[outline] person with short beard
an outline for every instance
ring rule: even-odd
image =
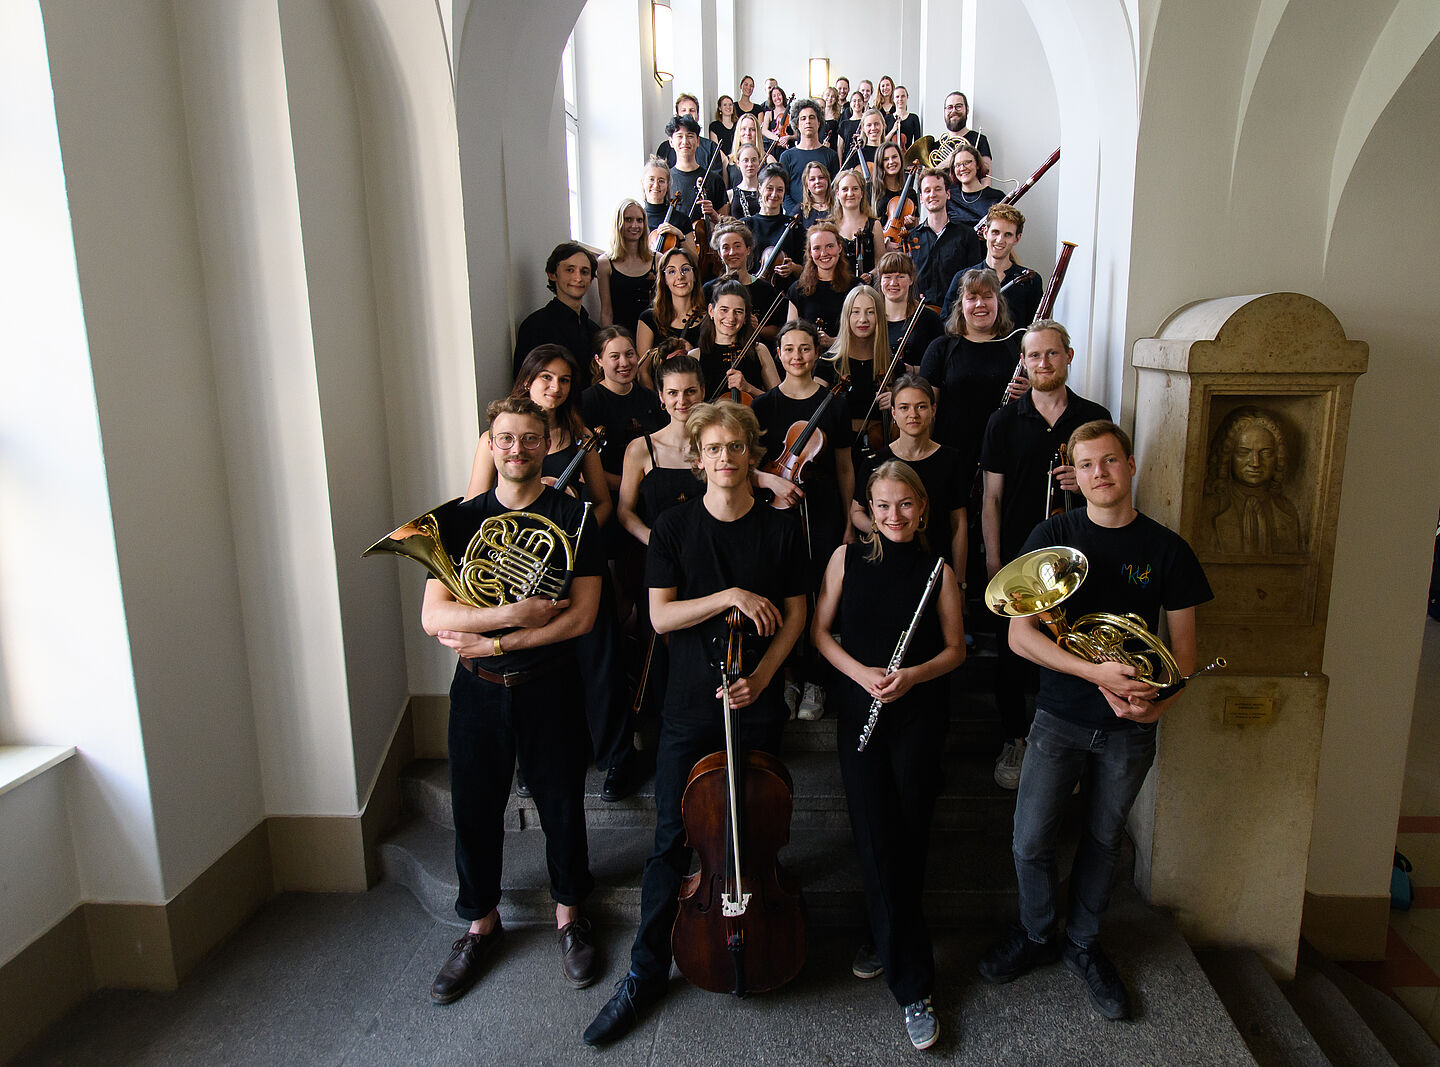
[[[467,545],[484,520],[515,510],[543,515],[579,541],[568,594],[562,600],[539,596],[495,607],[474,607],[458,602],[444,583],[433,578],[425,583],[422,628],[460,656],[451,688],[448,739],[458,890],[455,912],[469,924],[430,987],[431,999],[445,1005],[463,996],[489,963],[504,932],[499,917],[505,813],[516,763],[531,787],[543,829],[565,979],[579,988],[591,984],[599,973],[589,925],[579,908],[595,884],[588,863],[584,792],[589,740],[582,708],[583,687],[575,651],[576,638],[592,629],[600,600],[603,554],[593,522],[579,501],[542,483],[541,471],[550,438],[546,411],[529,398],[510,396],[489,405],[486,443],[500,476],[493,488],[459,504],[447,551]]]
[[[949,213],[946,180],[942,172],[932,168],[924,168],[918,179],[918,190],[923,217],[910,231],[915,247],[913,257],[917,272],[917,283],[923,302],[939,307],[953,278],[968,265],[977,261],[983,256],[983,247],[973,228],[954,219]]]
[[[1072,503],[1080,505],[1073,464],[1056,464],[1058,446],[1080,425],[1098,419],[1109,420],[1107,408],[1075,394],[1066,384],[1074,353],[1066,327],[1051,318],[1032,322],[1020,342],[1031,390],[993,413],[986,427],[981,452],[984,487],[981,513],[987,580],[1020,554],[1020,548],[1035,525],[1047,518],[1045,503],[1048,477],[1056,479],[1052,497],[1063,506],[1064,490],[1076,494]],[[1029,727],[1024,695],[1027,672],[1024,660],[1009,648],[1007,619],[997,619],[997,661],[994,681],[996,702],[1005,741],[994,768],[995,781],[1004,788],[1015,789],[1019,781]]]
[[[518,329],[512,364],[512,375],[518,375],[522,361],[533,349],[545,344],[557,344],[566,349],[577,363],[586,359],[593,349],[594,337],[600,327],[590,317],[581,302],[595,280],[598,264],[597,257],[586,247],[576,242],[566,241],[554,247],[546,262],[547,287],[556,295],[548,303],[526,317]],[[584,379],[575,383],[576,389],[583,389],[591,383],[587,372]]]
[[[990,143],[986,135],[969,127],[969,110],[968,99],[963,92],[955,91],[946,96],[944,107],[944,120],[948,134],[962,136],[979,150],[983,163],[983,172],[981,177],[988,179],[992,163]]]
[[[838,174],[840,161],[835,151],[821,144],[819,138],[823,112],[820,104],[812,98],[798,100],[791,106],[791,127],[798,132],[798,139],[793,147],[788,148],[779,156],[779,163],[788,176],[788,188],[785,211],[793,213],[799,205],[802,195],[804,174],[808,165],[813,162],[821,163],[830,175]]]

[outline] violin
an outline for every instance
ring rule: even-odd
[[[850,382],[849,376],[841,376],[830,389],[827,395],[807,422],[795,421],[787,431],[784,448],[776,458],[762,466],[761,471],[786,479],[799,486],[803,485],[806,468],[817,458],[824,447],[825,439],[824,432],[818,428],[818,423],[831,402],[848,390]],[[789,506],[782,504],[778,500],[771,505],[784,511]]]
[[[908,254],[913,256],[914,250],[909,228],[903,223],[906,217],[918,217],[919,209],[913,194],[916,174],[920,171],[916,165],[909,170],[906,181],[899,194],[893,198],[887,208],[887,217],[883,233],[884,239],[895,244]]]
[[[576,454],[553,484],[554,488],[563,492],[568,492],[573,496],[578,496],[575,492],[567,488],[587,454],[604,447],[606,440],[604,427],[596,427],[577,448]]]
[[[725,369],[725,373],[738,368],[743,359],[750,353],[760,337],[763,330],[775,312],[788,298],[786,292],[780,292],[761,318],[748,340],[729,361]],[[727,389],[732,401],[749,407],[753,402],[750,394],[736,387]],[[711,396],[708,402],[713,403],[717,402],[727,390],[722,383]]]
[[[903,364],[903,354],[911,335],[917,324],[925,305],[917,304],[888,367],[877,387],[875,396],[866,414],[863,426],[855,440],[855,447],[867,466],[874,467],[878,459],[878,450],[890,440],[889,412],[877,411],[879,397],[889,388],[889,384],[897,368]]]
[[[777,241],[772,245],[766,248],[755,277],[759,279],[774,284],[773,274],[778,267],[783,254],[783,247],[795,228],[803,224],[803,215],[802,211],[797,211],[789,220]]]
[[[804,963],[806,952],[803,905],[799,888],[775,858],[788,841],[794,787],[786,766],[774,755],[753,749],[737,752],[729,687],[744,674],[744,615],[733,607],[727,615],[727,631],[718,660],[724,715],[725,749],[704,757],[691,770],[680,806],[688,843],[699,855],[700,869],[683,883],[671,939],[674,961],[688,981],[705,990],[739,996],[772,990],[795,978]]]
[[[662,255],[676,247],[680,242],[681,238],[674,232],[665,230],[665,227],[674,225],[674,216],[681,203],[681,194],[677,191],[671,198],[669,207],[660,225],[651,235],[649,247],[653,255]]]
[[[705,183],[710,175],[711,170],[721,153],[714,151],[703,175],[696,179],[696,199],[690,213],[692,220],[692,231],[695,235],[699,252],[698,270],[701,281],[707,281],[725,273],[725,267],[718,254],[711,246],[709,221],[700,209],[700,201],[705,195]],[[696,211],[700,211],[699,217],[695,218]]]

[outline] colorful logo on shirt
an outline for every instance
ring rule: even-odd
[[[1151,580],[1153,571],[1153,565],[1149,564],[1144,565],[1128,563],[1121,565],[1122,573],[1129,584],[1136,585],[1143,588],[1148,586]]]

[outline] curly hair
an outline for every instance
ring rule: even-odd
[[[1282,427],[1273,415],[1257,407],[1246,405],[1233,410],[1222,421],[1213,438],[1207,470],[1206,492],[1211,493],[1224,493],[1232,480],[1232,463],[1241,433],[1252,426],[1258,426],[1270,433],[1275,443],[1275,463],[1273,475],[1266,489],[1271,492],[1280,492],[1288,469],[1288,451]]]

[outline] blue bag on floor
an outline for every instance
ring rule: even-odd
[[[1392,908],[1404,911],[1410,910],[1413,900],[1413,890],[1410,874],[1413,868],[1411,862],[1402,854],[1396,851],[1394,857],[1390,889]]]

